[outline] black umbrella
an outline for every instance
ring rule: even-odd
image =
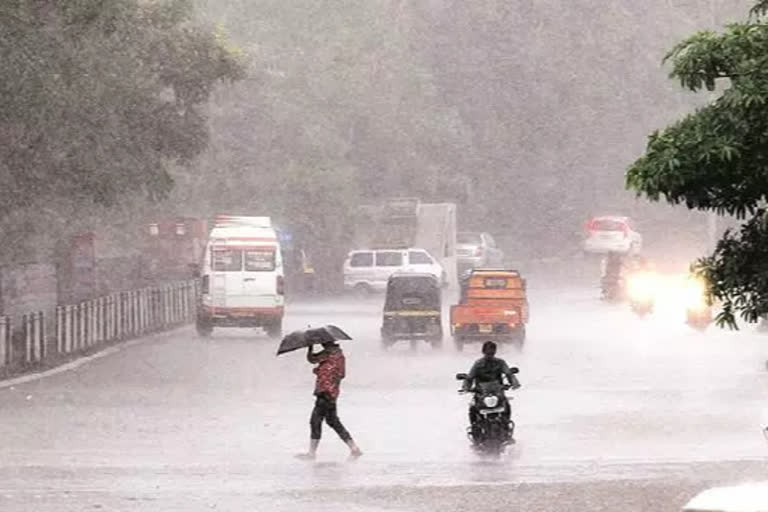
[[[333,325],[325,325],[327,326],[316,328],[312,328],[302,331],[294,331],[283,338],[277,351],[277,355],[311,346],[316,344],[320,344],[353,339],[338,327]]]

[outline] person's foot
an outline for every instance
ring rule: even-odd
[[[304,453],[296,454],[295,457],[300,460],[312,461],[315,460],[316,456],[314,453],[311,453],[307,452],[309,453]]]
[[[350,459],[357,459],[363,455],[363,453],[360,449],[360,448],[355,446],[355,447],[350,450]]]

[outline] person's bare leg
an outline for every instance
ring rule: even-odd
[[[346,442],[346,443],[350,450],[350,457],[355,458],[357,458],[363,455],[363,453],[357,445],[354,440],[350,439]]]
[[[308,452],[296,455],[296,457],[303,460],[315,460],[320,439],[311,439]]]

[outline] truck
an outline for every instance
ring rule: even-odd
[[[527,284],[518,271],[499,269],[474,269],[462,283],[459,303],[451,307],[450,312],[451,333],[457,350],[462,350],[465,343],[492,340],[515,343],[521,348],[526,338],[526,324],[529,318],[529,307],[527,297]]]
[[[455,287],[458,283],[456,268],[456,205],[452,203],[422,203],[419,198],[403,197],[388,199],[380,203],[359,206],[355,229],[353,249],[366,250],[419,248],[428,251],[442,266],[446,273],[446,285]]]

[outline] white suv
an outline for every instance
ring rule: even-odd
[[[444,285],[446,278],[446,274],[441,264],[424,249],[416,248],[402,249],[355,250],[349,252],[343,268],[345,290],[354,291],[362,295],[377,291],[384,291],[390,276],[398,271],[425,273],[433,275]]]
[[[587,236],[584,242],[583,248],[585,252],[602,254],[613,252],[635,255],[642,250],[642,236],[633,227],[632,222],[628,217],[618,216],[602,216],[592,218],[587,225]]]

